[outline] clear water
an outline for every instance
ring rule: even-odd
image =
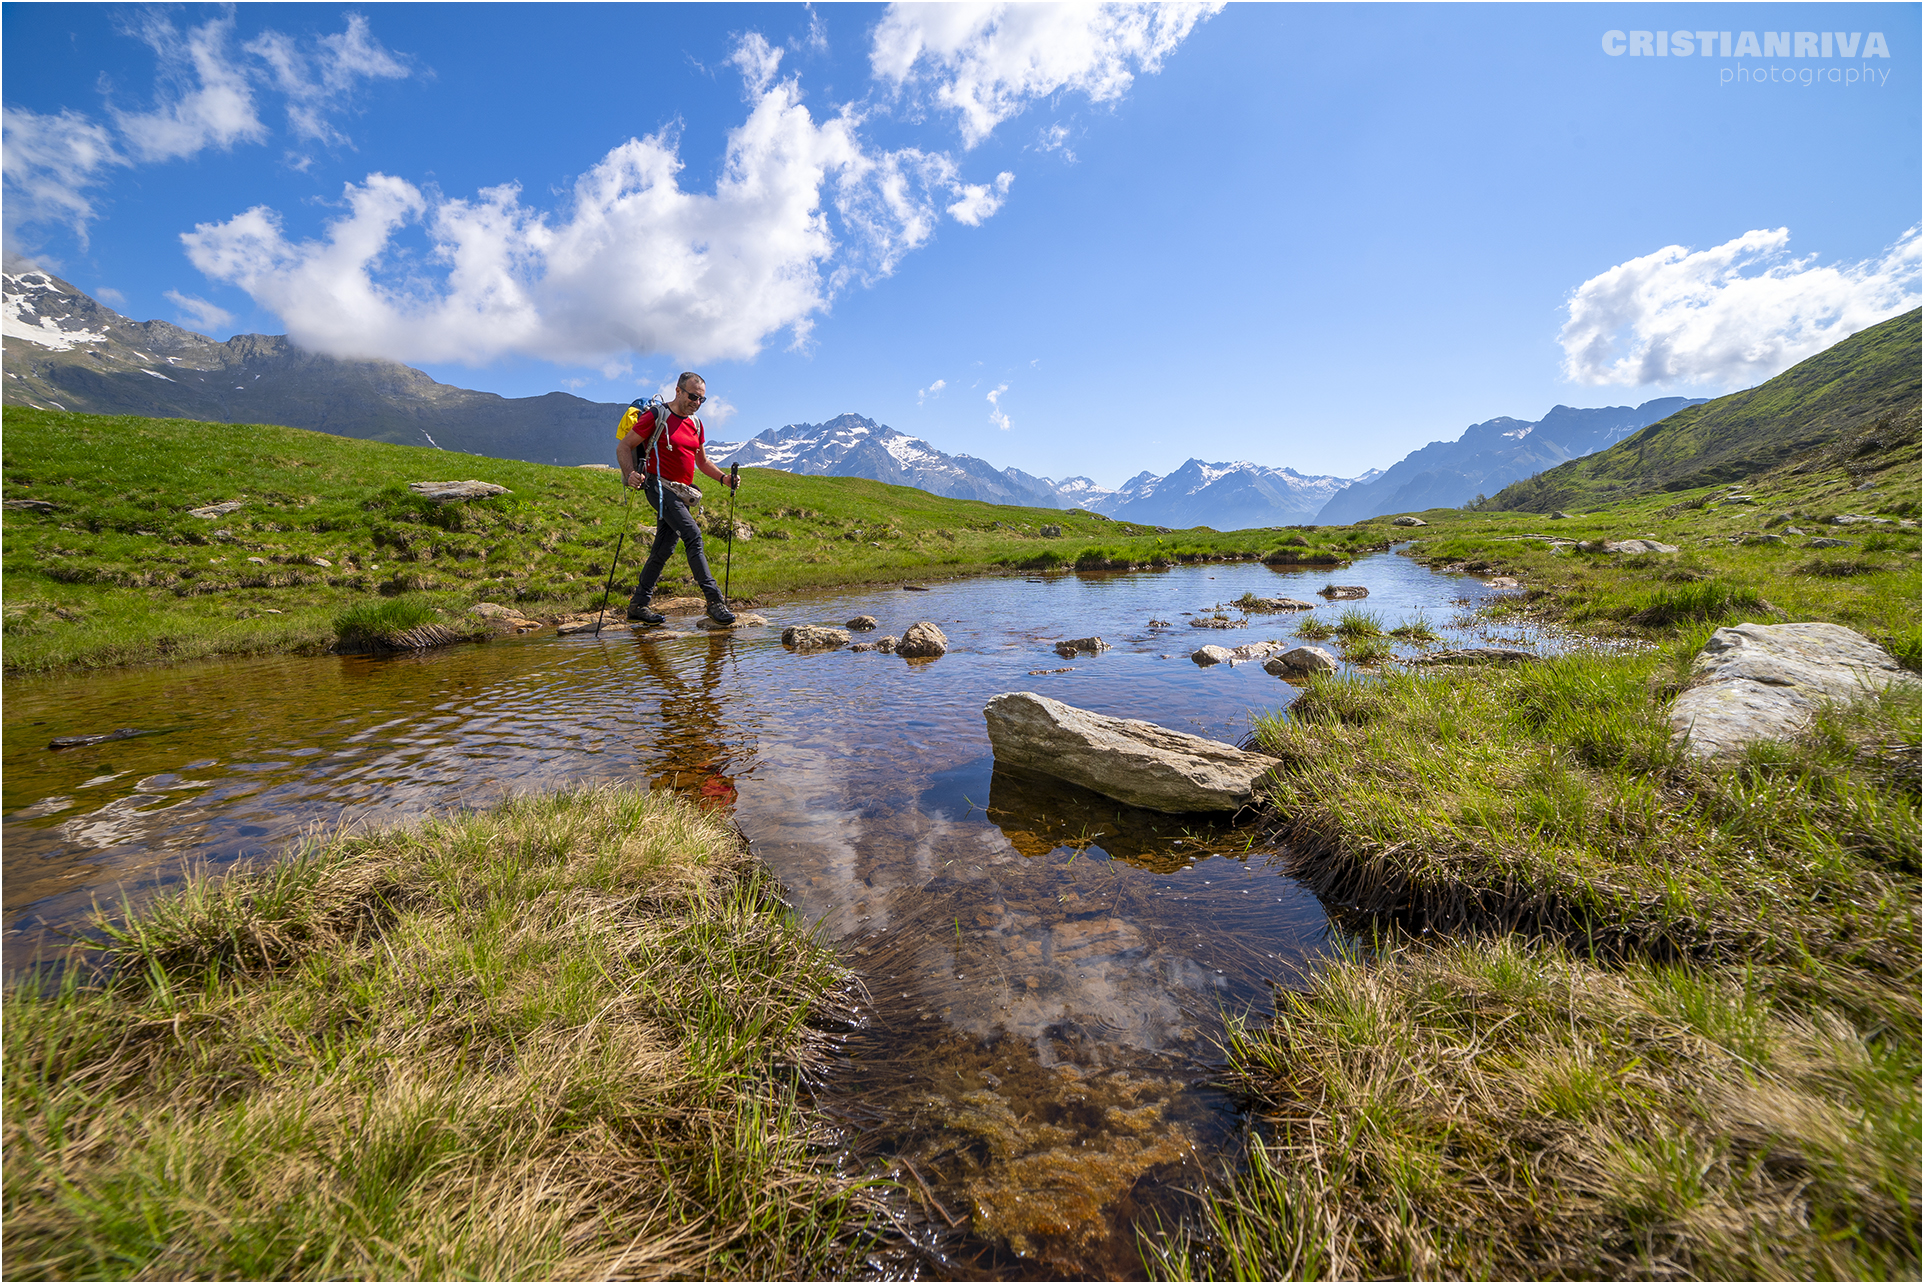
[[[1329,580],[1370,587],[1367,601],[1319,606],[1319,618],[1361,605],[1393,622],[1421,613],[1453,644],[1484,636],[1451,624],[1496,592],[1383,553],[1336,572],[1229,564],[1088,577],[1006,578],[814,595],[769,610],[770,627],[644,643],[627,634],[524,637],[397,658],[277,658],[7,683],[4,717],[4,880],[8,969],[43,956],[92,904],[166,885],[187,867],[269,855],[310,828],[397,822],[431,809],[483,806],[509,793],[601,779],[678,789],[727,807],[803,914],[839,943],[873,999],[868,1025],[850,1036],[823,1101],[849,1123],[855,1151],[888,1159],[925,1215],[931,1250],[958,1275],[1139,1276],[1134,1231],[1220,1170],[1235,1114],[1213,1087],[1225,1012],[1268,1011],[1274,983],[1288,985],[1332,943],[1327,915],[1255,828],[1134,811],[1072,787],[995,772],[981,711],[995,693],[1030,689],[1091,710],[1236,742],[1255,713],[1286,706],[1296,690],[1251,664],[1200,668],[1188,658],[1198,646],[1291,637],[1306,613],[1255,617],[1241,630],[1193,629],[1186,620],[1245,593],[1309,599]],[[877,653],[792,654],[778,640],[784,623],[841,623],[861,613],[878,617],[884,634],[930,619],[949,637],[949,654],[926,662]],[[155,733],[87,748],[50,752],[50,739],[126,727]],[[1065,661],[1050,644],[1093,633],[1113,649]]]

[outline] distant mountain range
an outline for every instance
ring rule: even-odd
[[[855,476],[919,488],[948,497],[1049,508],[1080,508],[1140,524],[1185,527],[1208,525],[1220,530],[1310,522],[1320,507],[1343,487],[1375,477],[1375,470],[1359,479],[1311,476],[1245,462],[1211,463],[1193,459],[1165,477],[1143,472],[1112,492],[1081,476],[1058,480],[994,466],[969,455],[950,456],[922,440],[852,412],[821,424],[791,424],[767,431],[725,455],[719,443],[710,453],[712,459],[816,475]]]
[[[4,273],[4,402],[93,413],[170,417],[232,423],[274,423],[361,439],[437,447],[486,456],[565,465],[613,462],[614,426],[626,404],[593,402],[561,392],[517,399],[451,386],[395,361],[336,359],[299,350],[283,336],[243,335],[221,342],[163,321],[134,322],[46,271]],[[1536,423],[1501,418],[1470,426],[1456,442],[1433,442],[1390,467],[1351,478],[1314,475],[1247,462],[1188,461],[1167,476],[1143,472],[1111,491],[1082,476],[1055,480],[940,451],[928,442],[851,412],[821,424],[796,423],[768,430],[745,442],[711,441],[711,459],[810,474],[866,477],[951,497],[1047,508],[1079,507],[1125,521],[1178,528],[1206,525],[1221,530],[1293,524],[1340,524],[1384,513],[1460,505],[1566,461],[1597,452],[1694,402],[1668,397],[1637,406],[1586,410],[1558,406]]]
[[[1318,524],[1337,525],[1389,513],[1460,506],[1560,463],[1601,450],[1629,435],[1703,399],[1672,397],[1649,401],[1639,406],[1580,409],[1559,405],[1535,423],[1502,417],[1471,425],[1455,442],[1431,442],[1368,481],[1363,479],[1332,496],[1315,518]]]
[[[1739,481],[1806,457],[1865,462],[1865,457],[1908,452],[1915,470],[1921,433],[1921,311],[1915,309],[1855,333],[1756,387],[1689,407],[1599,452],[1560,465],[1492,495],[1486,508],[1535,512],[1595,506],[1653,490],[1676,491]]]

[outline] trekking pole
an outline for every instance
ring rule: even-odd
[[[725,558],[725,573],[724,602],[728,600],[730,577],[732,566],[732,548],[735,525],[733,516],[736,490],[739,484],[739,463],[731,463],[730,475],[729,533]]]
[[[611,561],[602,604],[598,612],[594,637],[598,640],[600,630],[604,621],[608,598],[612,590],[612,582],[619,563],[619,555],[629,522],[632,505],[633,488],[627,486],[625,473],[622,477],[622,486],[626,493],[622,526],[618,534],[618,541]]]

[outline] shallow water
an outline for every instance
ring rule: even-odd
[[[1272,982],[1287,984],[1331,944],[1327,915],[1251,828],[1136,811],[1074,788],[995,772],[980,710],[994,693],[1030,689],[1081,707],[1235,742],[1253,714],[1287,704],[1296,691],[1253,664],[1199,668],[1188,657],[1197,646],[1292,637],[1303,614],[1252,617],[1246,629],[1193,629],[1186,618],[1244,594],[1309,598],[1330,579],[1371,588],[1367,601],[1319,606],[1320,618],[1360,605],[1393,622],[1423,612],[1450,644],[1476,640],[1450,623],[1495,592],[1385,553],[1333,572],[1228,564],[1092,577],[1015,578],[816,595],[768,611],[772,626],[642,643],[626,633],[509,639],[398,658],[277,658],[7,683],[4,722],[4,880],[9,970],[45,954],[93,903],[166,884],[188,866],[271,854],[310,827],[400,821],[429,809],[485,805],[508,793],[597,779],[673,787],[726,806],[807,917],[840,943],[874,1000],[869,1024],[851,1036],[825,1096],[864,1154],[888,1158],[928,1218],[929,1270],[969,1275],[1141,1275],[1132,1227],[1177,1211],[1181,1193],[1219,1171],[1235,1113],[1212,1087],[1224,1012],[1268,1011]],[[931,619],[949,636],[950,653],[931,662],[844,651],[796,655],[779,644],[782,623],[840,622],[866,612],[889,634]],[[153,734],[70,751],[48,751],[50,739],[125,727]],[[1062,660],[1053,640],[1099,634],[1113,650]]]

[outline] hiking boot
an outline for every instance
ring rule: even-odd
[[[648,596],[632,597],[627,606],[626,617],[629,621],[638,622],[652,626],[658,626],[666,623],[666,616],[650,609]]]
[[[709,618],[718,624],[726,626],[735,623],[736,616],[728,607],[722,598],[710,599],[707,608],[707,614]]]

